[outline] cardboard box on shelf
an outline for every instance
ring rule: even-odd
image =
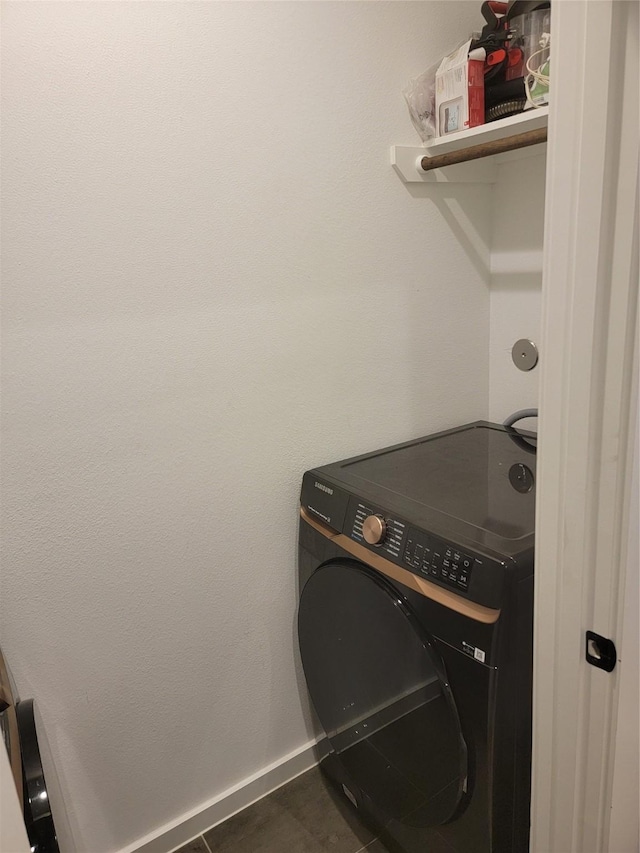
[[[471,128],[484,123],[484,63],[485,53],[483,49],[470,51],[470,40],[440,62],[436,75],[436,135],[441,136]]]

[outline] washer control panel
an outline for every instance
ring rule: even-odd
[[[400,518],[391,515],[380,507],[351,495],[346,513],[343,532],[353,540],[361,544],[370,551],[435,584],[446,587],[460,595],[490,607],[500,607],[504,577],[504,567],[500,562],[469,551],[437,536],[412,526]]]
[[[376,509],[361,502],[357,502],[355,509],[350,535],[352,539],[372,546],[383,553],[383,556],[393,558],[395,562],[399,562],[403,543],[406,537],[407,526],[399,520],[384,515]],[[371,531],[380,531],[378,536],[371,535]]]
[[[403,563],[417,574],[423,575],[431,580],[436,579],[457,590],[464,592],[468,591],[475,564],[481,562],[473,556],[438,538],[410,528],[403,553]]]

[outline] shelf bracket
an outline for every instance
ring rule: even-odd
[[[471,183],[490,184],[495,183],[497,176],[496,164],[488,160],[481,163],[464,163],[449,166],[446,170],[438,168],[425,171],[421,164],[425,156],[425,148],[414,146],[391,146],[391,165],[404,183],[451,183]]]

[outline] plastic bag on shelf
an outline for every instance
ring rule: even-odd
[[[410,80],[402,91],[408,107],[412,122],[424,143],[436,136],[436,74],[444,58],[450,54],[448,52],[419,76]],[[467,40],[463,40],[455,47],[455,51],[459,50]],[[472,33],[470,39],[476,37],[479,33]]]
[[[439,60],[420,76],[409,81],[403,91],[404,96],[408,106],[412,122],[423,142],[435,137],[436,133],[435,99],[436,91],[436,73],[441,61]]]

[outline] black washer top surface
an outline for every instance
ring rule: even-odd
[[[478,422],[314,469],[314,474],[330,479],[333,483],[426,530],[438,531],[490,546],[505,554],[514,553],[532,545],[534,531],[536,440],[535,434],[486,422]]]

